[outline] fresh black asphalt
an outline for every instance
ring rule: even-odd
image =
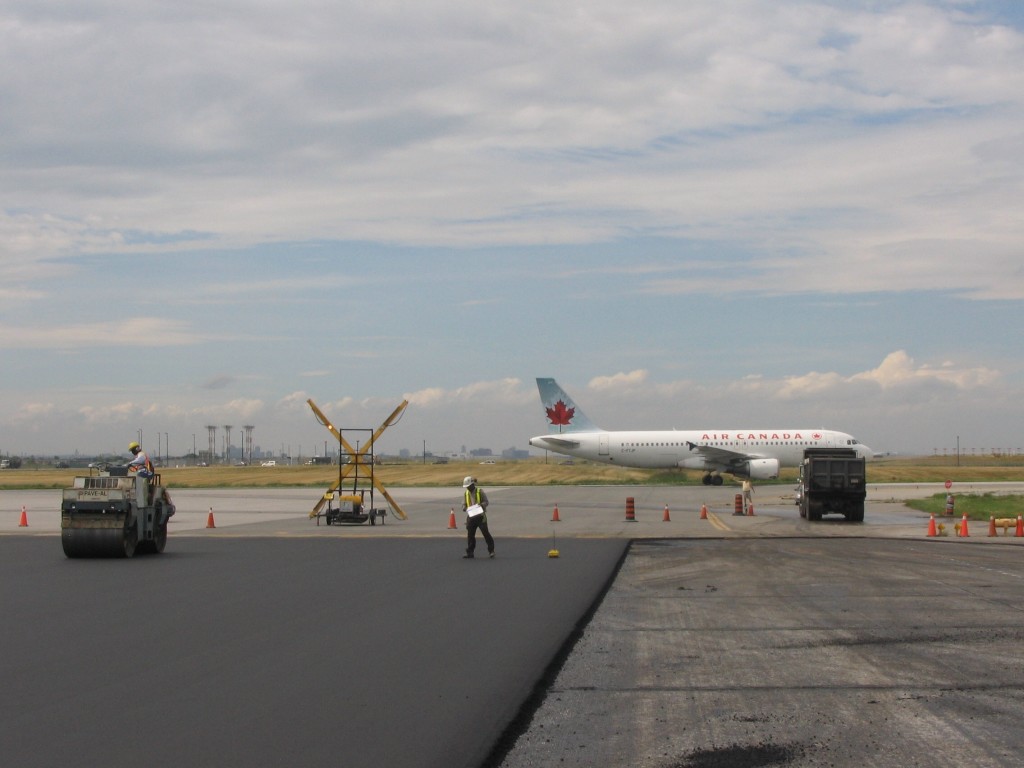
[[[561,557],[549,559],[550,540],[499,538],[497,559],[461,560],[461,542],[451,539],[173,538],[162,555],[122,560],[67,560],[56,536],[0,537],[0,680],[0,750],[10,766],[299,766],[312,765],[449,767],[482,765],[609,584],[630,543],[623,539],[579,539],[561,543]]]

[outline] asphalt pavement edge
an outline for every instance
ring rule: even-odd
[[[480,768],[499,768],[520,737],[529,730],[536,714],[544,702],[550,689],[581,639],[587,627],[600,608],[630,553],[634,542],[629,540],[588,609],[582,614],[560,647],[536,682],[531,692],[520,707],[519,711],[503,731]]]

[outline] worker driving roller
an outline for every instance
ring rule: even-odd
[[[136,472],[139,477],[148,478],[152,478],[155,473],[154,468],[147,454],[142,449],[138,442],[133,441],[129,444],[128,449],[133,455],[133,459],[128,463],[128,472]]]

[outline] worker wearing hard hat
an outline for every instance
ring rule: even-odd
[[[128,445],[128,450],[133,454],[133,458],[128,465],[129,472],[136,472],[138,476],[145,478],[149,478],[153,477],[155,473],[154,468],[147,454],[142,449],[138,442],[133,441]]]
[[[489,502],[486,493],[478,485],[475,477],[467,476],[463,482],[464,495],[463,509],[467,514],[467,545],[465,559],[471,559],[475,557],[476,535],[477,528],[481,531],[486,543],[489,557],[493,558],[495,554],[494,540],[490,533],[488,528],[486,512]]]

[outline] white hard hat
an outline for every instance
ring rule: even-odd
[[[466,488],[476,483],[476,479],[471,476],[466,476],[463,481],[463,487]]]

